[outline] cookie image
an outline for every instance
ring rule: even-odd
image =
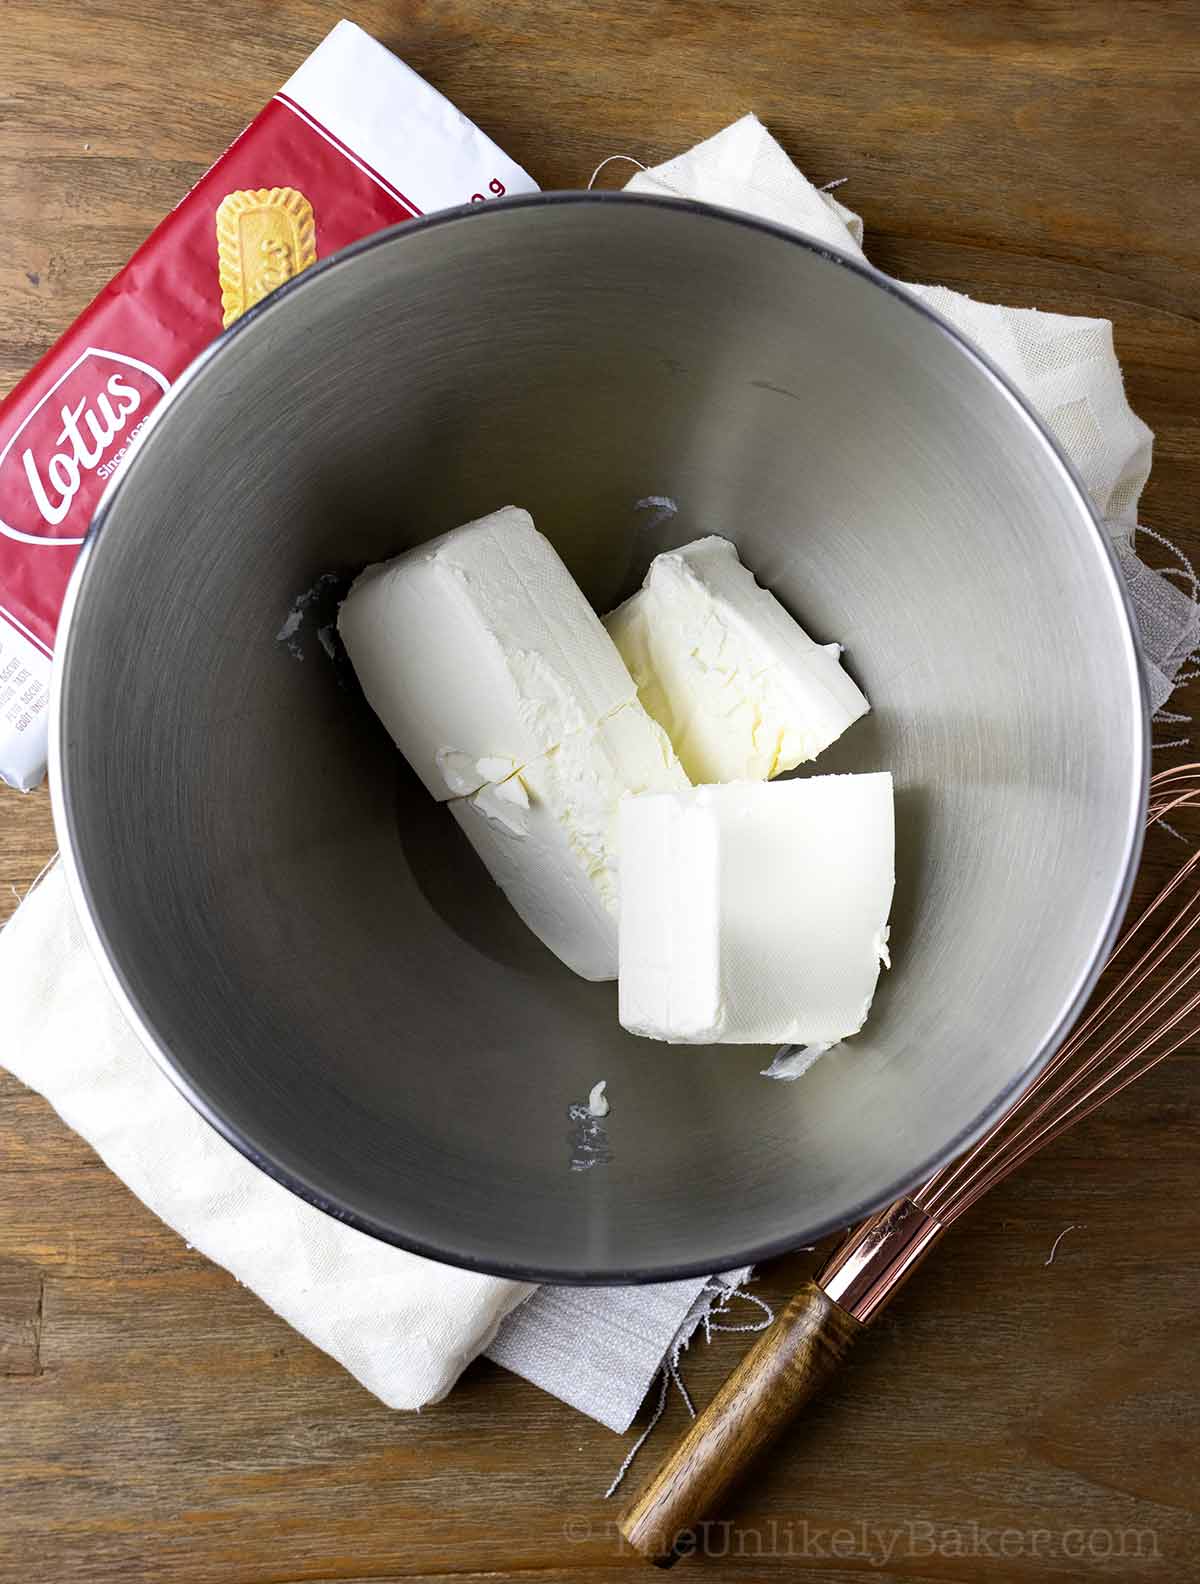
[[[277,287],[316,261],[315,221],[312,206],[304,195],[292,187],[233,191],[223,199],[216,212],[218,270],[224,326],[226,328]]]

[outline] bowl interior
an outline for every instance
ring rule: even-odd
[[[873,278],[785,234],[711,210],[630,199],[561,197],[436,218],[375,239],[284,289],[219,344],[163,408],[109,500],[76,574],[60,665],[56,728],[59,826],[79,895],[129,1010],[189,1095],[246,1151],[307,1196],[383,1236],[460,1263],[573,1280],[648,1279],[719,1267],[813,1238],[920,1180],[1028,1078],[1086,985],[1119,911],[1140,825],[1145,726],[1135,655],[1112,561],[1062,461],[1018,402],[938,321]],[[521,926],[445,811],[431,802],[321,641],[346,578],[364,565],[511,501],[528,507],[601,612],[633,589],[658,550],[719,532],[816,637],[843,641],[848,665],[874,706],[815,769],[892,769],[896,780],[898,865],[892,959],[866,1030],[793,1084],[764,1080],[765,1048],[675,1048],[626,1036],[616,1022],[616,987],[579,981]],[[609,1087],[608,1163],[575,1171],[568,1108],[604,1077]]]

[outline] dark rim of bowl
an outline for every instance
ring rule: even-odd
[[[680,1280],[759,1263],[823,1239],[906,1194],[970,1147],[1036,1079],[1085,1005],[1113,945],[1131,893],[1141,851],[1148,800],[1149,712],[1131,601],[1113,547],[1075,469],[1052,434],[1005,374],[943,317],[902,286],[869,265],[784,227],[743,213],[686,199],[608,191],[569,191],[520,195],[444,210],[376,232],[310,267],[255,306],[197,356],[150,415],[129,460],[104,491],[76,562],[60,616],[53,676],[49,742],[55,824],[71,894],[90,946],[123,1013],[160,1069],[209,1124],[255,1165],[307,1203],[383,1242],[456,1267],[521,1281],[578,1285],[634,1284]],[[1125,837],[1123,861],[1091,959],[1064,998],[1059,1015],[1022,1072],[943,1147],[881,1193],[849,1206],[837,1217],[749,1247],[716,1250],[706,1260],[646,1267],[615,1266],[583,1271],[494,1261],[475,1250],[438,1247],[352,1211],[274,1160],[200,1096],[157,1037],[113,955],[76,850],[67,747],[69,707],[64,679],[74,631],[74,616],[98,541],[120,495],[134,476],[156,425],[203,368],[237,338],[250,333],[293,295],[311,290],[318,279],[376,248],[392,246],[431,228],[487,223],[489,213],[573,205],[651,206],[763,233],[857,275],[927,321],[978,366],[1022,417],[1032,435],[1050,454],[1091,529],[1115,599],[1139,726],[1132,743],[1131,782],[1136,792]]]

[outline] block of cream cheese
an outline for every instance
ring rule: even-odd
[[[339,613],[338,628],[366,697],[432,795],[439,800],[467,795],[536,759],[636,697],[635,685],[610,638],[560,558],[525,510],[510,506],[365,570],[353,585]]]
[[[632,1032],[674,1043],[760,1043],[828,1046],[860,1030],[871,1006],[881,962],[887,962],[888,919],[894,886],[893,778],[882,773],[768,782],[743,782],[627,799],[619,807],[622,872],[619,955],[620,1023]]]
[[[530,761],[514,776],[447,805],[523,921],[566,964],[588,980],[616,979],[618,962],[618,805],[631,793],[684,791],[689,784],[665,734],[635,699],[597,723],[567,737],[549,753]]]
[[[641,590],[605,618],[605,624],[637,684],[642,703],[667,732],[690,779],[696,784],[768,779],[815,757],[869,708],[867,700],[839,663],[840,646],[815,644],[770,592],[758,586],[729,541],[712,535],[654,558]]]

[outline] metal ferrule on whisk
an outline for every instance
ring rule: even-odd
[[[867,1324],[903,1284],[944,1229],[941,1223],[906,1197],[886,1207],[861,1224],[831,1256],[816,1278],[817,1285],[838,1305],[861,1323]]]

